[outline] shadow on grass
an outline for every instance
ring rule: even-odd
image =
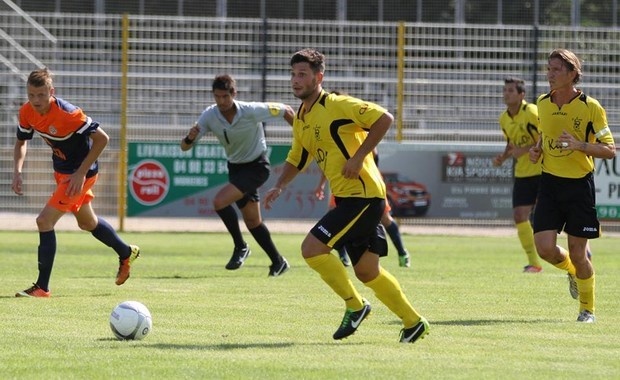
[[[538,319],[488,319],[456,320],[452,320],[428,322],[437,325],[447,325],[470,326],[496,325],[507,324],[528,324],[551,323],[558,323],[563,321],[559,319]]]
[[[204,272],[197,273],[183,274],[178,273],[145,275],[137,274],[131,277],[128,281],[140,279],[141,280],[174,280],[197,279],[229,278],[235,277],[239,273],[234,271],[222,270],[218,267],[210,272],[211,268],[207,268]],[[267,278],[267,267],[256,267],[261,269],[261,272],[252,272],[248,271],[244,272],[244,275],[249,278],[260,278],[264,277]],[[88,276],[74,276],[73,279],[93,279],[97,280],[104,279],[109,279],[110,275],[92,275]]]
[[[320,346],[329,346],[342,345],[342,342],[327,342],[311,343],[289,342],[281,342],[279,343],[234,343],[212,344],[206,344],[202,345],[196,344],[168,344],[162,343],[150,344],[146,344],[145,347],[166,350],[216,350],[223,351],[240,350],[260,348],[265,349],[286,349],[295,346],[305,345]],[[120,341],[115,338],[112,337],[108,338],[101,338],[97,341],[106,342],[120,342],[121,345],[125,342],[138,342],[129,340],[125,341]],[[356,343],[352,343],[354,345],[364,345],[364,342],[358,342]],[[352,342],[346,342],[350,345]]]
[[[85,296],[80,294],[81,295],[62,294],[58,295],[54,294],[49,298],[43,298],[44,300],[48,300],[52,298],[56,299],[57,298],[82,298]],[[0,299],[40,299],[36,297],[16,297],[13,295],[2,295],[1,294]],[[115,295],[114,294],[110,292],[110,293],[89,294],[88,297],[111,297],[109,296]]]
[[[182,279],[180,280],[189,279],[205,279],[219,277],[217,276],[207,275],[186,275],[173,274],[169,275],[163,275],[159,276],[155,275],[151,276],[139,276],[137,275],[129,280],[128,281],[140,279],[141,280],[147,279],[162,280],[175,280]],[[107,279],[111,276],[81,276],[72,278],[79,279]],[[223,278],[225,276],[218,276]]]
[[[474,319],[466,320],[468,319],[452,320],[429,320],[429,325],[460,326],[484,326],[491,325],[514,324],[528,324],[551,323],[560,323],[564,320],[556,319],[503,319],[499,318],[497,319]],[[389,324],[402,325],[402,321],[394,321]]]
[[[241,343],[211,344],[202,345],[190,344],[162,344],[162,343],[150,345],[148,347],[169,350],[167,349],[175,350],[181,349],[192,350],[218,350],[223,351],[253,349],[257,348],[264,349],[277,349],[288,348],[294,346],[294,343],[287,342],[289,343],[249,343],[245,344]]]

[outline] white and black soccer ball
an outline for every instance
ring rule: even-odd
[[[150,312],[146,306],[139,302],[135,301],[126,301],[117,305],[113,310],[110,316],[110,328],[118,340],[141,340],[149,334],[152,328],[152,318]]]

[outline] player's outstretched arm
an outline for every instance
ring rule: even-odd
[[[195,141],[199,134],[199,128],[197,124],[194,124],[190,129],[185,137],[181,140],[181,144],[180,145],[182,151],[186,151],[192,148],[193,145]]]
[[[12,189],[15,193],[19,195],[23,195],[22,186],[23,181],[21,174],[27,151],[27,141],[17,139],[14,148],[14,168],[12,184]]]
[[[284,167],[282,173],[278,179],[273,187],[267,191],[265,195],[264,206],[265,209],[269,210],[272,208],[272,204],[280,195],[283,191],[287,184],[288,184],[296,177],[300,170],[288,162],[285,162]]]
[[[295,113],[291,106],[285,105],[285,112],[283,117],[287,122],[288,124],[292,126],[295,114]]]
[[[324,191],[325,185],[327,181],[325,174],[321,171],[321,176],[318,184],[314,191],[315,197],[319,200],[323,200],[325,195]]]

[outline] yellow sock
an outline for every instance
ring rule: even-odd
[[[579,293],[580,308],[579,309],[580,311],[587,310],[593,313],[595,312],[595,308],[594,304],[595,298],[595,275],[593,274],[591,278],[586,279],[582,279],[576,278],[576,281]]]
[[[308,265],[314,270],[319,273],[324,282],[331,287],[333,291],[341,297],[346,302],[346,307],[357,311],[364,307],[363,301],[361,296],[354,287],[347,273],[345,268],[337,257],[331,254],[322,254],[317,256],[305,259]]]
[[[565,256],[565,260],[559,263],[553,265],[556,267],[563,270],[567,271],[569,274],[574,275],[576,274],[576,270],[570,259],[569,253],[561,247],[558,247],[564,255]]]
[[[517,231],[518,235],[521,245],[525,252],[528,258],[529,265],[540,267],[541,266],[537,252],[535,246],[533,230],[528,219],[526,221],[516,224]]]
[[[376,278],[364,284],[373,290],[377,298],[402,320],[405,328],[410,328],[420,321],[420,316],[411,305],[404,294],[397,279],[388,272],[382,268],[380,268],[380,273]]]

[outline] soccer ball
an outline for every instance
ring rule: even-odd
[[[141,340],[149,334],[152,328],[152,318],[150,312],[145,305],[136,301],[126,301],[117,305],[113,310],[110,316],[110,328],[118,340]]]

